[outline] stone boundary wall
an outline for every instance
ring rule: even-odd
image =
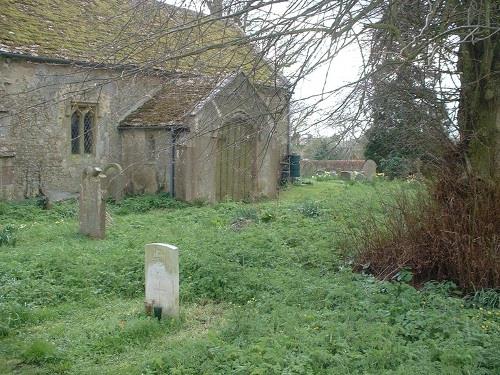
[[[316,174],[318,171],[329,172],[335,171],[336,173],[340,173],[342,171],[353,171],[362,172],[369,179],[375,176],[377,164],[372,160],[320,160],[302,159],[300,163],[301,173],[301,177],[310,177]]]

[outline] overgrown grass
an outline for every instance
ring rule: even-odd
[[[467,301],[456,297],[452,286],[436,283],[419,290],[400,282],[380,282],[372,277],[350,272],[349,255],[359,247],[368,217],[383,218],[382,200],[391,200],[396,191],[408,188],[408,184],[393,182],[369,184],[330,181],[290,188],[282,193],[279,200],[252,204],[228,202],[212,206],[182,204],[164,196],[129,198],[119,205],[107,206],[114,220],[104,241],[94,241],[78,235],[76,202],[69,202],[44,211],[33,204],[4,204],[0,213],[1,225],[11,224],[17,228],[17,246],[0,246],[0,373],[45,374],[358,374],[496,374],[500,368],[500,316],[491,293]],[[178,319],[157,321],[143,316],[144,244],[150,242],[172,243],[180,247],[181,289],[181,315]]]

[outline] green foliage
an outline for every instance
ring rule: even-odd
[[[242,207],[237,207],[234,213],[232,221],[233,222],[244,220],[249,220],[255,222],[259,220],[257,208],[250,206],[240,206]]]
[[[16,228],[15,226],[11,224],[6,224],[8,225],[0,226],[0,246],[13,246],[15,245],[17,240],[16,233]]]
[[[373,32],[373,40],[370,53],[376,70],[369,80],[371,90],[367,102],[370,108],[371,120],[371,128],[366,132],[367,143],[365,149],[365,158],[374,160],[383,172],[387,172],[381,165],[382,161],[395,157],[414,161],[419,159],[425,163],[435,161],[444,151],[444,145],[448,142],[446,125],[449,125],[445,108],[436,91],[428,83],[429,79],[436,79],[435,73],[430,73],[420,65],[402,57],[399,51],[404,48],[428,21],[424,16],[423,3],[414,3],[414,12],[408,12],[408,5],[402,2],[395,4],[383,4],[380,22]],[[397,39],[394,36],[394,30],[399,30]]]
[[[143,213],[155,209],[175,209],[187,207],[187,203],[176,200],[170,197],[169,193],[162,193],[164,194],[150,195],[141,195],[130,197],[128,197],[119,203],[114,204],[116,214],[121,215],[125,215],[133,213]]]
[[[384,171],[385,175],[391,179],[398,178],[406,178],[410,173],[412,169],[411,164],[412,164],[410,160],[402,157],[394,156],[387,159],[382,159],[380,162],[380,170]]]
[[[466,300],[469,306],[474,307],[492,308],[499,309],[500,307],[500,290],[496,289],[482,289],[472,294],[474,295],[469,296]]]
[[[298,210],[306,217],[312,218],[320,216],[321,212],[321,205],[319,202],[311,200],[307,200],[302,203],[298,205]]]
[[[32,364],[42,364],[46,362],[52,362],[60,360],[60,355],[55,347],[52,343],[37,339],[32,342],[24,351],[22,355],[24,362]]]
[[[261,214],[260,217],[260,221],[264,222],[265,223],[271,222],[276,220],[276,215],[274,212],[267,210]]]
[[[248,204],[231,202],[201,207],[186,205],[182,208],[149,208],[146,212],[130,212],[118,215],[103,241],[91,240],[76,234],[78,227],[76,217],[63,217],[52,210],[44,211],[32,205],[18,209],[16,226],[25,225],[15,249],[0,253],[0,373],[139,374],[415,374],[495,374],[500,366],[498,351],[500,332],[500,313],[492,308],[471,309],[460,299],[447,292],[450,288],[444,284],[435,284],[418,291],[404,282],[409,275],[402,274],[401,282],[381,282],[369,276],[352,273],[345,256],[357,248],[359,235],[366,227],[363,219],[368,211],[377,217],[383,213],[382,200],[391,200],[397,190],[411,188],[406,183],[381,181],[374,185],[360,184],[348,185],[337,180],[288,188],[277,201]],[[180,293],[181,315],[178,319],[163,319],[159,322],[144,315],[144,244],[150,242],[172,243],[180,247]],[[236,217],[250,218],[253,223],[235,232],[228,224]],[[321,213],[312,219],[297,209],[306,203]],[[134,203],[149,202],[149,197],[133,197]],[[122,207],[110,205],[114,213]],[[21,219],[35,213],[35,219]]]

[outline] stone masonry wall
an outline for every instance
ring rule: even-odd
[[[121,162],[121,141],[117,128],[119,121],[132,110],[136,108],[143,98],[153,92],[160,82],[157,77],[129,76],[120,71],[101,69],[100,70],[64,65],[31,62],[25,60],[0,57],[0,109],[3,115],[1,145],[16,154],[12,161],[15,184],[15,198],[19,199],[36,195],[40,192],[60,191],[75,192],[79,191],[79,180],[82,169],[89,165],[102,166],[111,162]],[[71,105],[75,103],[95,103],[97,112],[95,142],[95,153],[91,155],[71,155],[71,135],[70,131]]]
[[[286,152],[286,137],[278,137],[278,127],[288,127],[283,120],[277,123],[271,115],[270,110],[251,84],[241,73],[223,86],[195,111],[190,121],[190,132],[183,135],[179,150],[180,158],[178,162],[183,168],[177,175],[176,190],[180,198],[188,200],[199,199],[216,200],[217,152],[217,145],[219,140],[218,129],[229,124],[236,118],[246,118],[249,124],[257,129],[256,160],[251,161],[255,164],[256,175],[253,196],[257,197],[261,195],[273,197],[277,194],[278,186],[281,154]]]

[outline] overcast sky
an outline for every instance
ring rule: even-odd
[[[330,91],[335,89],[355,80],[359,75],[362,60],[357,46],[352,45],[339,53],[333,60],[330,65],[321,66],[300,82],[297,85],[294,95],[294,100],[301,100],[307,98],[316,97],[310,101],[318,99],[323,90]],[[200,0],[162,0],[167,3],[181,7],[188,8],[199,11],[201,2]],[[272,12],[277,17],[286,10],[288,3],[273,4]],[[320,108],[326,110],[330,107],[335,105],[335,101],[339,101],[340,97],[334,97],[328,99],[321,103]],[[333,130],[323,127],[310,132],[326,136],[333,134]],[[284,71],[285,76],[288,74],[293,75],[294,66]],[[208,14],[208,9],[204,7],[203,11]],[[309,120],[313,122],[315,121],[314,115]],[[319,116],[318,111],[315,116]]]

